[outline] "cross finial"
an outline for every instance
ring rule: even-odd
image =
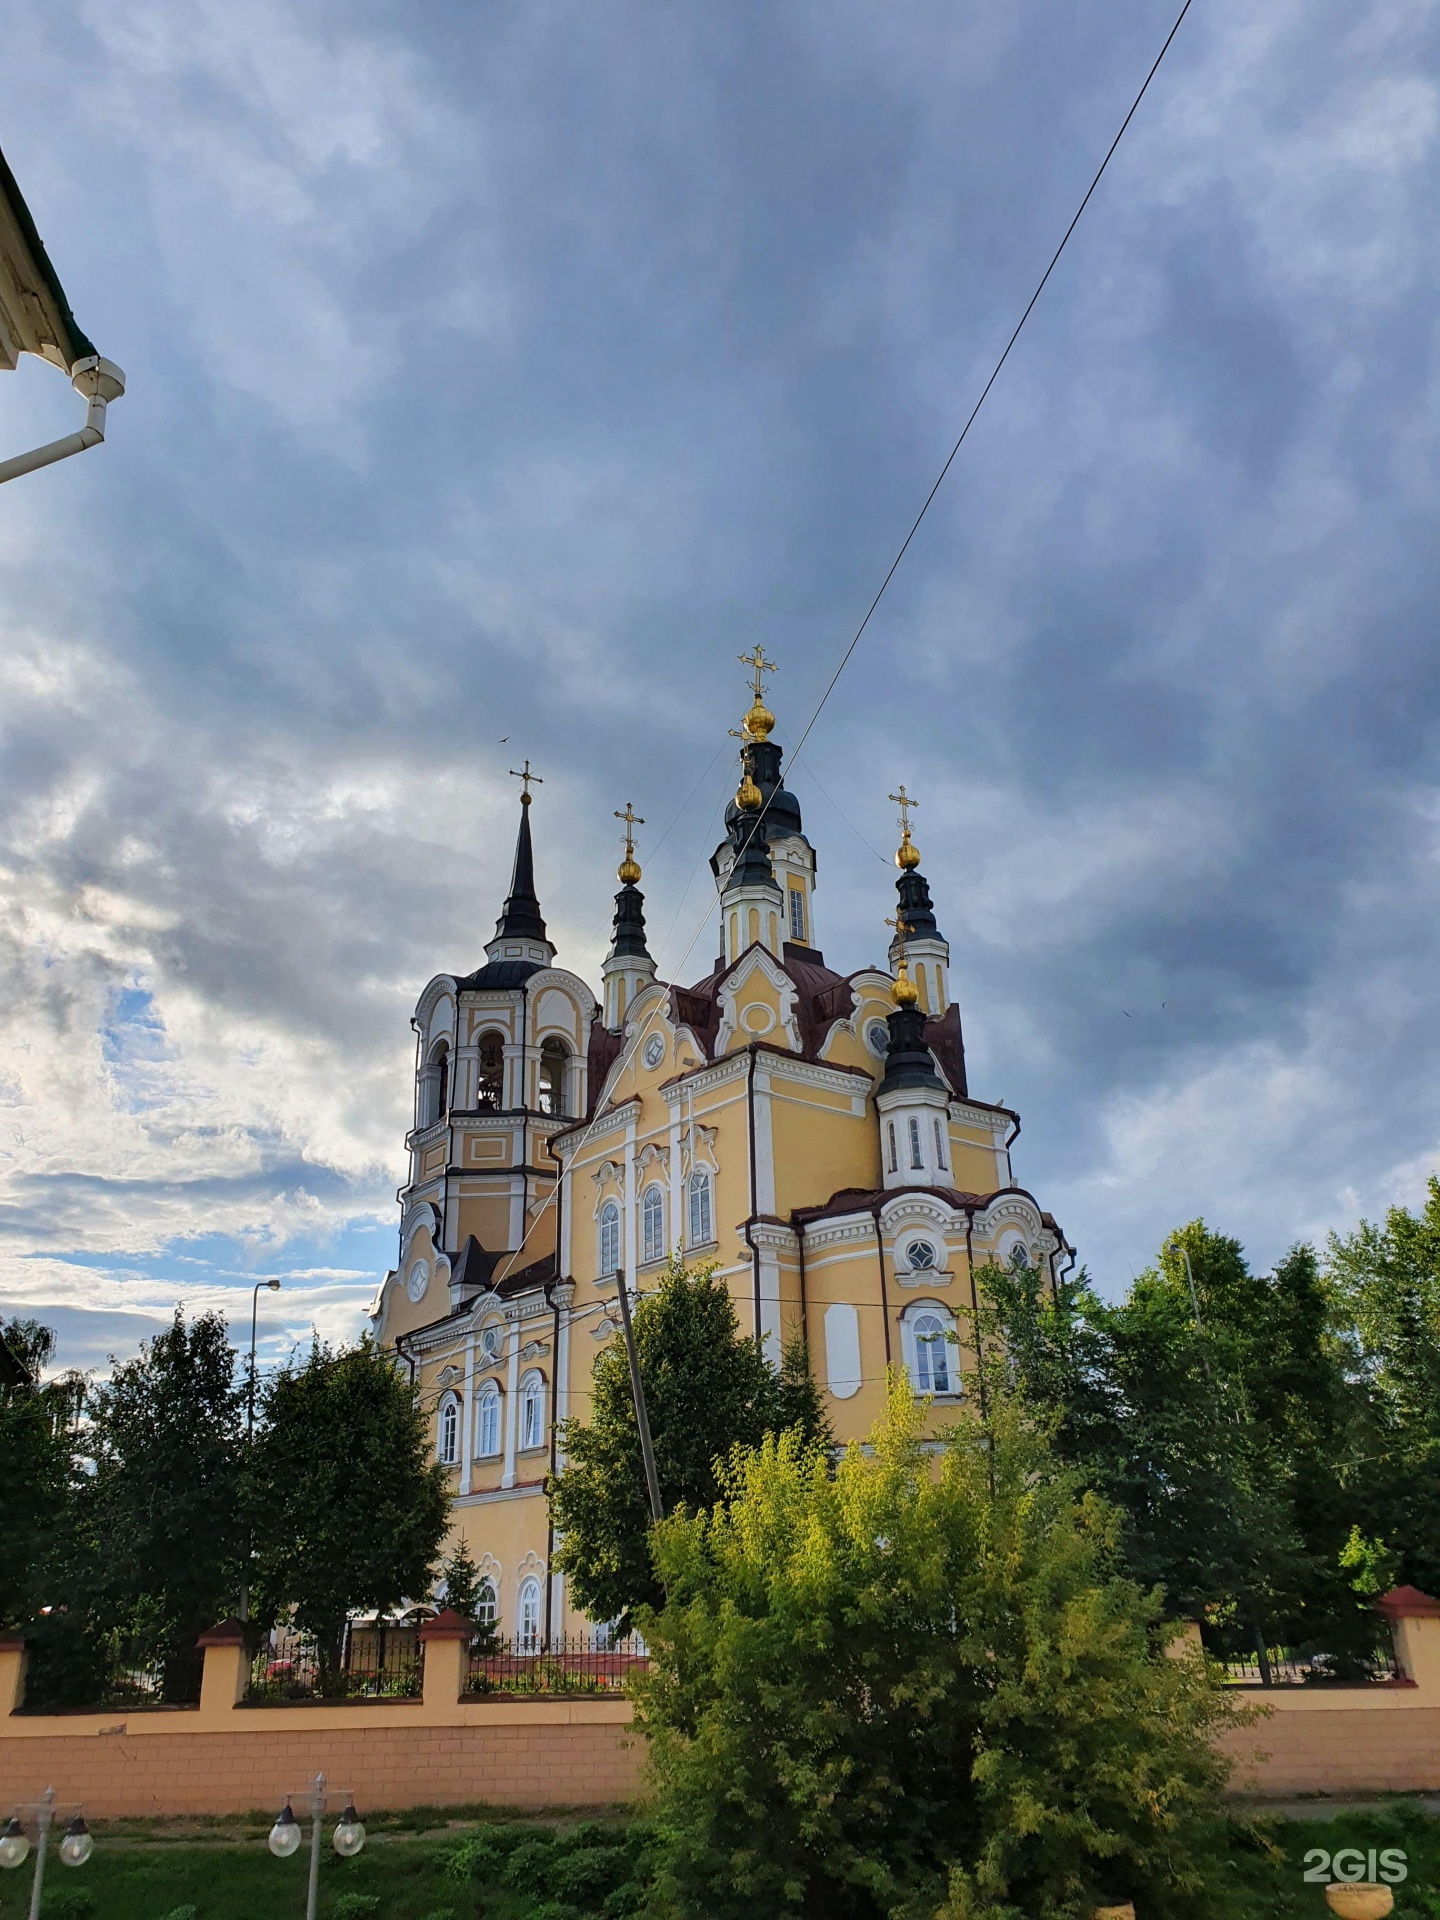
[[[763,654],[763,648],[758,642],[752,654],[742,654],[738,657],[741,663],[752,669],[753,675],[752,685],[755,701],[762,705],[762,675],[766,672],[774,672],[779,670],[774,662],[766,660]]]
[[[918,808],[919,802],[908,795],[902,782],[897,793],[892,793],[888,798],[900,807],[900,823],[903,834],[908,835],[910,826],[909,817],[910,810]]]
[[[626,854],[628,858],[633,855],[633,826],[646,824],[643,818],[634,814],[632,803],[628,801],[623,812],[616,810],[614,817],[625,822],[626,846]]]
[[[911,926],[899,915],[893,919],[887,917],[885,924],[895,929],[899,944],[899,951],[897,955],[897,976],[892,989],[892,997],[898,1007],[913,1007],[918,999],[918,991],[908,975],[908,963],[905,948],[905,940]]]
[[[909,923],[902,917],[891,918],[886,916],[885,924],[895,930],[902,944],[911,929]]]
[[[543,778],[531,771],[528,756],[525,760],[523,770],[509,770],[510,776],[521,779],[523,783],[522,794],[522,805],[528,806],[531,802],[532,797],[529,790],[531,783],[543,784]]]

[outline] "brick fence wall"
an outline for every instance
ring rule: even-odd
[[[521,1809],[598,1807],[632,1799],[640,1790],[644,1750],[623,1697],[461,1698],[467,1626],[443,1615],[428,1628],[422,1699],[369,1704],[248,1707],[240,1703],[248,1667],[240,1629],[230,1624],[207,1636],[200,1705],[191,1710],[35,1716],[15,1712],[23,1687],[23,1646],[0,1639],[0,1804],[30,1798],[47,1785],[96,1816],[243,1812],[272,1806],[322,1771],[339,1788],[352,1788],[363,1810],[482,1802]],[[1347,1688],[1295,1686],[1246,1693],[1267,1711],[1259,1724],[1227,1735],[1223,1744],[1236,1760],[1234,1791],[1268,1796],[1440,1790],[1440,1603],[1401,1589],[1381,1603],[1391,1622],[1402,1679],[1389,1684]]]

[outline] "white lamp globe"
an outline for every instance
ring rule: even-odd
[[[77,1815],[70,1823],[60,1844],[59,1852],[62,1863],[71,1867],[83,1866],[89,1859],[93,1850],[93,1839],[83,1819]]]
[[[294,1854],[301,1844],[301,1831],[288,1798],[268,1835],[268,1844],[272,1854],[279,1858],[287,1858]]]
[[[365,1841],[365,1829],[360,1820],[352,1800],[346,1807],[333,1833],[333,1844],[336,1854],[343,1858],[353,1858],[362,1848]]]
[[[12,1870],[20,1867],[28,1856],[31,1844],[18,1819],[13,1816],[0,1834],[0,1868]]]

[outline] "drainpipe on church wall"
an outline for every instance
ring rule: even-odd
[[[972,1328],[976,1352],[977,1370],[977,1386],[982,1421],[988,1419],[987,1400],[984,1374],[983,1355],[978,1316],[978,1294],[973,1257],[973,1212],[967,1211],[966,1244],[967,1263],[972,1309]]]
[[[753,1040],[748,1046],[747,1089],[747,1110],[749,1177],[749,1217],[743,1227],[745,1242],[751,1253],[753,1295],[754,1337],[758,1346],[762,1340],[760,1252],[753,1239],[752,1231],[757,1209],[756,1131],[755,1126],[754,1083],[757,1047]]]
[[[879,1217],[881,1202],[871,1208],[876,1233],[886,1368],[892,1365],[892,1342],[888,1303],[883,1236]]]

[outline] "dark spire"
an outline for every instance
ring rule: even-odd
[[[916,867],[904,867],[897,883],[899,905],[896,918],[905,925],[908,938],[940,937],[927,881]]]
[[[548,942],[546,929],[535,890],[532,841],[529,820],[530,794],[522,794],[522,810],[509,895],[496,926],[495,939],[524,938]]]
[[[766,828],[775,833],[800,835],[803,830],[799,802],[791,792],[783,786],[781,771],[782,751],[777,742],[767,739],[745,739],[740,752],[745,772],[760,790]],[[725,822],[726,830],[732,832],[741,811],[733,797],[726,808]]]
[[[616,895],[613,940],[608,959],[612,960],[629,957],[649,960],[643,909],[643,895],[633,883],[627,881]]]
[[[924,1036],[926,1016],[915,1002],[896,1006],[888,1017],[890,1038],[885,1060],[885,1073],[877,1089],[880,1094],[911,1087],[929,1087],[944,1091],[944,1084],[937,1073],[932,1055]]]
[[[765,821],[757,799],[753,806],[738,807],[729,837],[736,849],[735,859],[725,886],[725,892],[745,886],[767,886],[779,894],[780,890],[774,876]]]

